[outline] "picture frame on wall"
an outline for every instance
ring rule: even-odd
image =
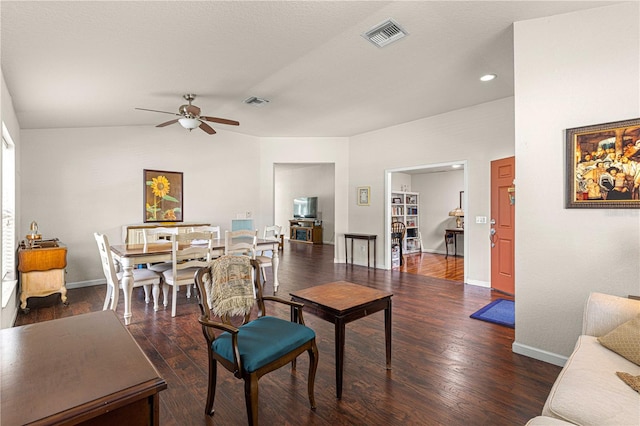
[[[360,206],[369,206],[370,204],[370,187],[368,186],[364,186],[362,187],[358,187],[357,190],[357,204]]]
[[[177,172],[153,170],[143,169],[144,205],[144,222],[183,222],[183,172]]]
[[[566,208],[640,208],[640,118],[567,129],[565,133],[566,143]]]

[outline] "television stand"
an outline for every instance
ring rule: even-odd
[[[315,219],[294,219],[289,221],[290,223],[290,242],[297,242],[311,244],[323,244],[322,227],[322,221]]]

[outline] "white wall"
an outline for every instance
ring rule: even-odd
[[[68,247],[67,281],[71,286],[104,280],[93,232],[107,233],[111,244],[121,244],[121,225],[143,222],[143,169],[151,169],[183,172],[184,222],[208,222],[228,230],[237,213],[251,211],[257,227],[272,222],[262,218],[260,207],[259,153],[257,138],[220,130],[213,137],[197,130],[190,133],[177,125],[160,129],[149,126],[36,130],[22,130],[22,137],[24,173],[21,192],[23,197],[21,216],[23,225],[36,219],[44,238],[57,237]],[[26,234],[27,229],[18,229],[19,236]]]
[[[559,364],[570,354],[580,332],[583,307],[589,292],[596,291],[619,295],[640,294],[640,216],[638,210],[580,209],[565,209],[565,152],[564,129],[640,117],[640,4],[635,2],[523,22],[515,23],[515,100],[517,193],[516,222],[516,325],[514,351]]]
[[[333,235],[326,235],[332,231],[323,230],[323,240],[328,241],[336,241],[337,237],[347,232],[348,220],[348,193],[349,169],[348,138],[261,138],[259,143],[260,151],[260,178],[261,185],[260,204],[267,219],[270,215],[273,222],[274,200],[274,167],[278,164],[296,163],[301,164],[308,163],[309,165],[321,163],[334,164],[334,228]],[[344,246],[336,243],[334,262],[344,261]]]
[[[286,238],[290,236],[289,220],[293,218],[293,199],[299,197],[318,197],[318,219],[322,220],[323,234],[323,244],[334,244],[335,217],[334,213],[335,205],[335,168],[333,163],[330,164],[294,164],[290,165],[282,164],[276,164],[274,168],[274,210],[275,224],[282,226]]]
[[[20,162],[21,154],[21,144],[19,123],[15,114],[11,95],[6,84],[1,69],[0,72],[1,85],[0,100],[0,122],[4,123],[11,136],[15,145],[15,169],[16,173],[15,182],[16,187],[15,191],[16,233],[16,238],[20,239],[21,231],[21,223],[19,213],[21,210],[21,195],[20,191],[21,185],[21,166]],[[0,310],[0,328],[6,328],[12,326],[17,315],[17,285],[8,296],[6,307]],[[3,163],[0,160],[0,181],[2,178],[1,168]]]
[[[465,190],[469,205],[464,208],[469,217],[490,215],[490,161],[514,155],[513,97],[500,100],[471,107],[352,137],[349,146],[349,206],[354,206],[350,210],[348,232],[370,233],[379,235],[378,248],[389,245],[384,221],[385,191],[385,171],[389,169],[453,162],[467,161],[466,166],[468,186]],[[474,254],[464,261],[468,271],[466,283],[487,285],[490,280],[490,248],[488,242],[488,224],[469,223],[465,231],[469,249]],[[356,186],[371,186],[371,205],[367,207],[356,207]],[[356,251],[355,263],[366,264],[366,255]],[[377,265],[383,265],[385,257],[384,250],[378,250]]]
[[[423,244],[422,251],[425,252],[445,254],[444,232],[446,228],[456,228],[456,218],[448,215],[451,210],[459,206],[460,194],[464,187],[464,169],[453,171],[419,174],[412,175],[412,184],[413,190],[420,193],[419,205],[420,219],[420,230]],[[457,245],[458,254],[463,254],[464,239],[459,237]],[[470,217],[464,222],[466,227]]]

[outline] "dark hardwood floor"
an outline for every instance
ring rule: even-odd
[[[560,368],[511,352],[514,329],[471,319],[469,315],[492,300],[505,295],[494,294],[488,289],[421,275],[333,264],[334,246],[287,244],[281,254],[279,295],[288,299],[290,291],[333,281],[344,280],[393,292],[393,370],[385,370],[384,315],[380,312],[347,324],[343,394],[341,401],[336,399],[333,325],[309,314],[305,315],[306,324],[316,331],[319,351],[319,364],[315,384],[317,411],[310,410],[306,393],[308,356],[300,356],[296,372],[286,366],[260,379],[260,422],[265,425],[521,425],[539,413]],[[142,288],[134,289],[132,324],[127,328],[167,382],[169,388],[161,393],[161,425],[242,425],[247,423],[242,382],[219,367],[214,417],[204,416],[207,381],[207,357],[204,338],[197,320],[198,308],[195,299],[187,300],[182,293],[178,303],[178,315],[171,319],[170,310],[154,312],[151,305],[145,305]],[[62,306],[59,296],[29,299],[30,313],[18,315],[17,325],[39,322],[101,309],[105,292],[104,285],[69,290],[69,307]],[[269,313],[288,318],[289,310],[277,309]],[[120,302],[117,312],[121,318],[124,307]],[[272,292],[271,282],[266,284],[266,291]]]

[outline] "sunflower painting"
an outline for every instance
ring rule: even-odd
[[[182,205],[183,201],[182,192],[182,188],[183,172],[175,172],[150,170],[144,169],[144,206],[145,216],[144,222],[183,222]]]

